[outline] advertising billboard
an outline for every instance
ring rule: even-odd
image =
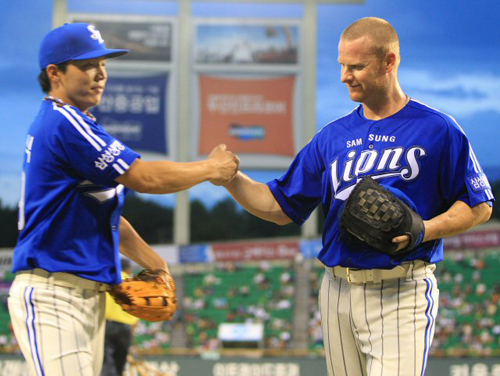
[[[300,148],[304,145],[302,68],[301,45],[301,21],[292,19],[270,20],[243,19],[195,19],[194,33],[192,86],[193,90],[192,141],[192,153],[195,158],[205,158],[217,144],[223,143],[240,158],[242,168],[272,169],[287,168]]]
[[[292,157],[294,153],[293,126],[293,113],[294,109],[293,92],[295,77],[291,75],[282,77],[262,79],[240,79],[199,75],[201,111],[200,124],[199,151],[201,155],[207,155],[216,146],[220,143],[226,144],[229,149],[236,153],[251,153],[287,156]]]
[[[172,62],[173,38],[173,21],[167,18],[151,17],[93,14],[71,14],[69,17],[71,22],[83,22],[93,24],[100,32],[104,37],[107,48],[116,49],[127,49],[131,52],[119,59],[123,61],[140,61],[153,62],[157,61],[168,62]]]
[[[108,79],[106,90],[99,106],[95,107],[92,111],[102,126],[112,135],[134,150],[166,154],[170,152],[168,146],[167,113],[168,109],[167,90],[169,75],[165,73],[150,76],[138,77],[118,77],[114,75]]]

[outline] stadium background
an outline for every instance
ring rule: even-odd
[[[147,240],[171,263],[180,294],[180,306],[174,322],[162,324],[141,324],[137,327],[135,352],[158,368],[179,376],[208,375],[326,375],[316,299],[321,268],[314,259],[320,245],[321,214],[306,233],[293,225],[282,227],[266,224],[246,214],[228,198],[223,189],[204,184],[190,191],[187,204],[189,242],[177,241],[173,230],[179,201],[174,195],[154,198],[139,194],[128,197],[124,214]],[[453,7],[426,0],[417,2],[375,0],[357,3],[317,4],[316,108],[314,116],[318,128],[353,108],[338,80],[336,45],[342,28],[359,17],[374,15],[386,18],[393,23],[401,38],[403,62],[400,72],[402,85],[410,95],[454,115],[469,136],[479,159],[493,184],[496,197],[500,197],[500,168],[497,149],[500,114],[498,59],[500,54],[499,27],[493,19],[484,15],[500,14],[500,5],[480,0],[471,7],[467,1],[455,1]],[[500,313],[498,309],[500,289],[500,239],[499,212],[494,210],[495,219],[475,231],[447,240],[445,261],[438,266],[437,274],[441,292],[440,306],[428,375],[500,375]],[[64,1],[31,1],[21,10],[14,4],[6,4],[0,19],[0,78],[4,89],[0,96],[0,109],[3,115],[0,154],[4,162],[0,171],[0,290],[0,375],[25,375],[10,327],[5,298],[13,275],[9,272],[16,233],[16,207],[25,130],[38,108],[41,93],[36,83],[36,55],[40,39],[51,28],[56,8]],[[281,3],[243,2],[224,3],[199,1],[192,3],[192,17],[229,21],[247,18],[260,25],[266,22],[276,24],[303,19],[307,12],[301,2],[286,4]],[[133,16],[175,19],[183,5],[172,1],[109,1],[67,2],[67,13],[99,13],[117,20]],[[217,338],[219,324],[225,322],[263,323],[263,340],[245,345],[254,349],[237,349]],[[168,90],[165,95],[165,125],[173,139],[178,136],[174,126],[179,118],[178,103],[170,101]],[[266,181],[280,175],[283,169],[262,167],[244,170],[257,180]],[[176,142],[171,141],[169,158],[181,160],[192,158],[191,154],[179,155]],[[304,80],[304,65],[309,57],[303,54],[296,72],[299,80]],[[175,77],[178,72],[173,65],[167,85],[183,85]],[[308,117],[307,108],[293,118],[298,122]],[[294,105],[300,107],[303,93],[296,93]],[[297,137],[297,147],[304,143],[304,137]],[[157,153],[146,153],[146,157],[159,157]],[[35,17],[40,22],[26,22]]]

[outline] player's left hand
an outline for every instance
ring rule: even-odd
[[[409,235],[404,235],[393,238],[392,241],[394,243],[399,243],[397,249],[398,251],[405,248],[409,245],[410,238]]]
[[[394,243],[399,243],[398,248],[398,250],[403,249],[408,246],[410,239],[409,235],[402,235],[392,239],[393,244]],[[424,227],[424,236],[422,242],[428,241],[430,239],[428,238],[427,223],[429,221],[423,221]]]

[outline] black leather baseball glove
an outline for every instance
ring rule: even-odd
[[[411,209],[401,200],[371,177],[365,177],[355,187],[348,198],[340,218],[341,236],[354,236],[380,252],[396,257],[406,254],[418,246],[423,241],[425,228],[422,217]],[[406,248],[398,250],[398,243],[393,243],[391,239],[402,235],[409,235],[410,241]]]

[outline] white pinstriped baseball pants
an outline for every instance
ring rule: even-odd
[[[17,274],[10,290],[8,301],[9,310],[15,335],[32,374],[36,376],[95,376],[100,375],[103,359],[105,324],[105,300],[104,285],[64,273],[54,273],[50,276],[45,276],[46,272],[36,268],[34,272],[22,272]]]
[[[416,260],[404,278],[356,284],[349,284],[347,280],[335,276],[327,269],[320,288],[319,305],[321,314],[327,367],[329,376],[424,376],[430,346],[434,335],[435,321],[438,308],[439,292],[434,274],[435,265]]]

